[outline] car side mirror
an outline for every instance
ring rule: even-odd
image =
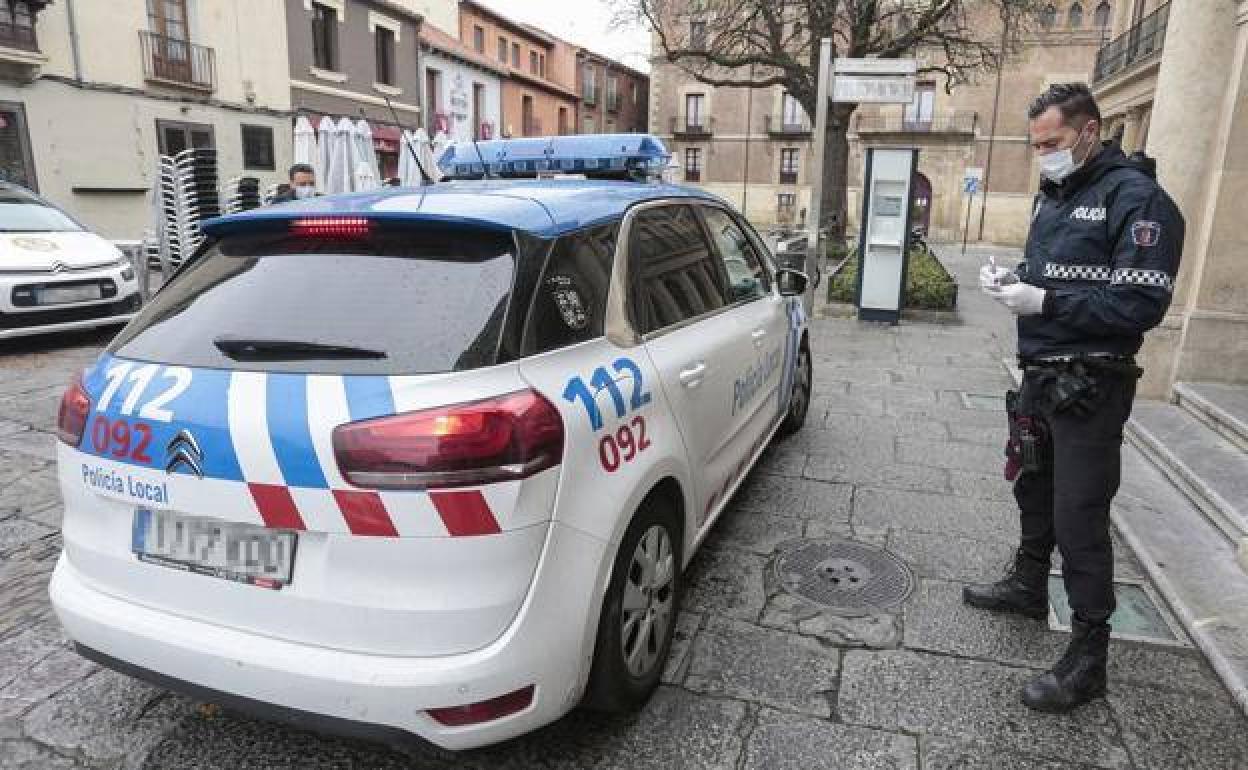
[[[803,272],[789,268],[779,268],[776,274],[778,286],[782,296],[799,296],[805,294],[809,281],[808,275]]]

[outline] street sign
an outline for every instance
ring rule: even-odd
[[[854,75],[836,74],[832,83],[832,102],[848,103],[908,104],[912,102],[914,97],[915,80],[913,75]]]
[[[963,181],[963,190],[964,194],[973,195],[978,192],[982,184],[984,173],[983,167],[967,167],[964,172]]]
[[[915,75],[917,71],[917,60],[912,58],[908,59],[890,58],[836,58],[833,62],[833,74],[853,74],[864,75],[868,74],[883,75]]]

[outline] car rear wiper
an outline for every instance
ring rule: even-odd
[[[317,359],[387,359],[387,354],[382,351],[350,346],[318,343],[306,341],[222,336],[213,340],[214,345],[226,355],[236,360],[294,360]]]

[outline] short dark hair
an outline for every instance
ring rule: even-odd
[[[1102,120],[1101,113],[1093,95],[1087,85],[1082,83],[1059,83],[1051,85],[1032,102],[1028,110],[1029,119],[1034,120],[1051,107],[1056,106],[1060,111],[1066,124],[1074,127],[1076,119],[1095,120],[1100,124]]]
[[[290,167],[288,174],[288,178],[293,181],[295,175],[299,173],[309,173],[315,175],[315,170],[311,165],[304,163],[296,163]]]

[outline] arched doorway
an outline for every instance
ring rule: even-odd
[[[923,173],[916,171],[913,177],[911,189],[910,214],[911,228],[919,228],[926,235],[929,231],[931,212],[932,187],[930,181]]]

